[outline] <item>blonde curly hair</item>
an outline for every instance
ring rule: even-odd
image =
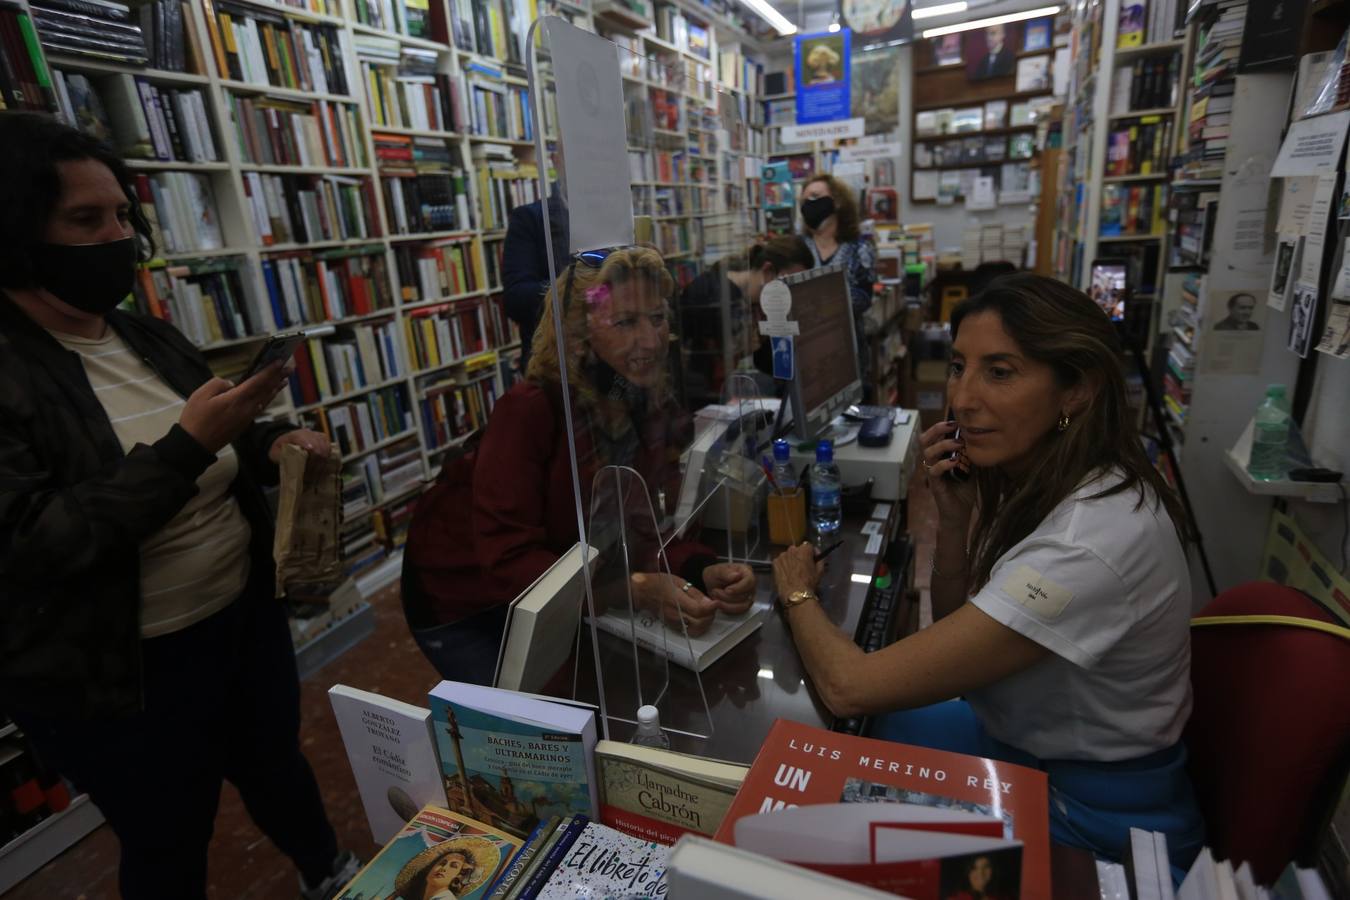
[[[576,385],[583,375],[583,365],[589,353],[587,293],[605,285],[611,287],[624,284],[633,279],[641,279],[660,296],[668,300],[674,292],[674,282],[659,251],[645,247],[628,247],[612,251],[599,268],[574,262],[556,278],[557,289],[566,292],[570,278],[570,298],[564,304],[564,336],[568,382]],[[531,354],[526,376],[528,380],[540,384],[560,382],[563,357],[557,342],[553,310],[556,300],[554,288],[550,288],[546,296],[539,324],[533,336]]]
[[[818,44],[809,51],[807,58],[807,66],[813,70],[822,69],[832,70],[841,63],[841,55],[826,44]]]

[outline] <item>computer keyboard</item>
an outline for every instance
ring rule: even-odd
[[[873,578],[854,636],[854,642],[866,652],[875,652],[895,641],[900,624],[898,612],[903,594],[909,583],[909,571],[913,550],[907,535],[899,535],[891,544],[883,561],[888,578]],[[864,732],[868,717],[852,717],[845,719],[835,719],[833,730],[843,733],[857,735]]]

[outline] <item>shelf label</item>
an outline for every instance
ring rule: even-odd
[[[781,131],[781,141],[785,144],[803,144],[815,141],[827,141],[846,138],[855,138],[864,136],[865,120],[859,117],[841,120],[804,125],[785,125]]]

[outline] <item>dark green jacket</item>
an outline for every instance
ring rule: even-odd
[[[0,709],[41,711],[47,715],[114,716],[136,712],[141,703],[139,543],[167,524],[197,491],[196,480],[214,458],[177,425],[152,445],[138,445],[126,454],[88,381],[79,355],[64,348],[0,292]],[[271,515],[259,485],[277,480],[277,469],[266,458],[272,442],[294,424],[253,425],[235,445],[241,469],[232,489],[252,530],[253,589],[259,602],[271,602]],[[213,376],[200,353],[172,326],[156,319],[114,311],[107,323],[178,393],[185,397]]]

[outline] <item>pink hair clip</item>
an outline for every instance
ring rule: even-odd
[[[600,304],[609,299],[611,292],[611,286],[607,283],[603,283],[586,289],[585,294],[588,305],[595,306]]]

